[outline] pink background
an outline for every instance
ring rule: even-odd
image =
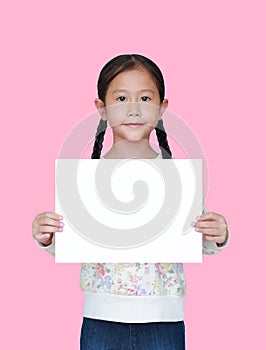
[[[265,260],[265,229],[261,223],[265,217],[265,80],[265,1],[172,1],[166,0],[157,5],[155,1],[107,1],[98,5],[88,1],[8,1],[0,10],[1,16],[1,138],[2,163],[1,170],[1,220],[2,224],[1,275],[1,306],[2,330],[0,349],[77,349],[83,308],[83,297],[79,287],[79,264],[55,264],[53,258],[37,247],[31,235],[31,223],[37,213],[54,209],[54,161],[65,137],[79,120],[95,111],[93,100],[96,96],[96,83],[100,69],[111,58],[122,53],[141,53],[153,59],[163,71],[170,110],[183,118],[197,135],[206,153],[210,174],[207,209],[225,215],[231,230],[231,245],[217,256],[204,256],[204,264],[185,265],[188,287],[185,307],[187,350],[208,349],[261,349],[265,348]]]

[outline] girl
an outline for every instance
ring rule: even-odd
[[[115,264],[105,263],[99,264],[81,264],[81,287],[85,296],[83,321],[80,340],[80,346],[82,350],[103,349],[122,350],[131,349],[146,350],[161,349],[166,350],[185,349],[185,331],[183,309],[183,305],[186,287],[183,266],[179,263],[162,264],[158,263],[132,264],[123,263]],[[156,64],[146,57],[136,54],[117,56],[107,63],[100,73],[98,84],[98,96],[95,100],[95,104],[101,116],[96,135],[91,158],[100,158],[107,122],[109,123],[113,133],[113,145],[103,158],[115,159],[120,158],[171,158],[172,154],[169,147],[166,134],[161,117],[168,104],[168,100],[164,98],[164,82],[162,74]],[[216,213],[204,213],[192,225],[203,234],[203,253],[208,254],[218,253],[228,242],[228,227],[224,217]],[[33,237],[40,245],[54,256],[54,233],[63,231],[62,217],[53,212],[45,212],[37,215],[33,222],[32,229]],[[151,146],[149,140],[151,131],[155,128],[161,152],[158,154]],[[157,113],[141,113],[139,106],[144,109],[149,106],[158,106]],[[127,109],[127,114],[112,113],[112,109],[122,107]]]

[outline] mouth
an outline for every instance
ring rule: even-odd
[[[138,123],[127,123],[125,124],[124,125],[131,128],[136,128],[141,126],[144,124]]]

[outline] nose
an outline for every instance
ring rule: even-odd
[[[136,116],[140,117],[141,116],[140,103],[138,102],[130,102],[129,104],[128,102],[127,111],[127,116]]]

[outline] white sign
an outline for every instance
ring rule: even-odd
[[[121,263],[146,262],[150,263],[183,262],[202,262],[202,234],[195,231],[191,224],[203,211],[202,188],[202,159],[157,159],[56,159],[55,168],[55,185],[56,189],[55,204],[55,211],[64,217],[64,232],[57,232],[55,236],[56,262],[74,262],[93,263],[98,262]]]

